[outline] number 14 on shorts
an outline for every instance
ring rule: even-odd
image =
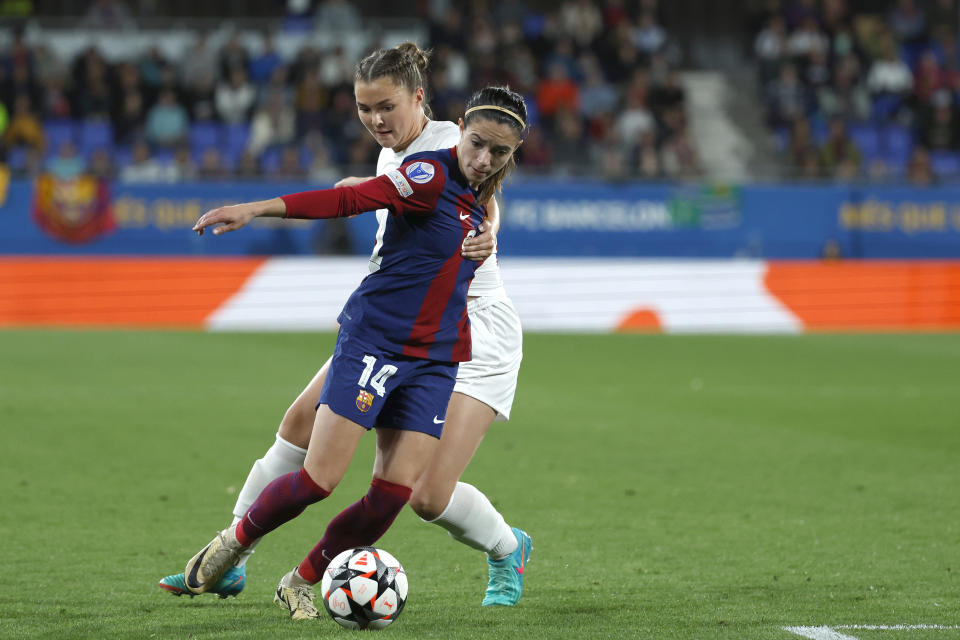
[[[363,360],[365,367],[358,381],[360,388],[366,387],[368,383],[377,392],[378,396],[383,397],[386,391],[385,386],[387,380],[398,371],[397,367],[390,364],[383,365],[375,375],[371,376],[377,363],[376,357],[369,355],[364,355]]]

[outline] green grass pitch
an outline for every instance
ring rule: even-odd
[[[529,530],[535,543],[523,600],[513,609],[479,607],[487,572],[483,557],[405,511],[379,544],[403,561],[412,585],[406,610],[384,638],[507,638],[796,639],[785,626],[960,623],[960,335],[822,335],[795,337],[564,335],[528,335],[513,421],[494,426],[464,478],[486,492],[510,522]],[[319,538],[329,517],[366,492],[374,439],[365,440],[349,474],[331,498],[268,537],[250,562],[247,588],[238,599],[174,598],[156,588],[157,579],[174,572],[225,523],[250,465],[269,445],[284,410],[332,349],[331,334],[214,334],[187,332],[6,331],[0,342],[0,638],[352,638],[330,620],[295,624],[270,602],[276,583]],[[959,630],[842,631],[861,640],[925,640],[957,637]]]

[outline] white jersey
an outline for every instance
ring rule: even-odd
[[[418,137],[405,149],[400,152],[395,152],[387,146],[382,149],[378,159],[376,174],[378,176],[399,168],[406,157],[414,153],[451,148],[458,144],[460,137],[458,124],[447,121],[430,121]],[[468,291],[468,296],[478,296],[505,295],[495,252],[477,269]],[[376,243],[371,256],[369,266],[371,273],[379,270],[382,257],[381,252],[388,214],[388,209],[378,209],[376,215],[379,224],[376,237]]]

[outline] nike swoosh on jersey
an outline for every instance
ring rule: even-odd
[[[459,216],[461,220],[466,220],[470,218],[470,215],[471,214],[467,213],[460,212]]]

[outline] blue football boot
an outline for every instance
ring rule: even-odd
[[[532,551],[532,539],[527,533],[515,527],[511,528],[517,539],[518,545],[515,551],[503,559],[495,560],[488,558],[489,570],[489,580],[482,606],[514,606],[522,596],[524,572]]]
[[[245,588],[245,565],[241,567],[231,567],[226,572],[212,588],[206,592],[216,594],[222,599],[232,596],[236,597]],[[160,588],[167,591],[176,596],[187,595],[193,598],[195,594],[188,589],[185,583],[185,577],[183,573],[166,576],[157,584]]]

